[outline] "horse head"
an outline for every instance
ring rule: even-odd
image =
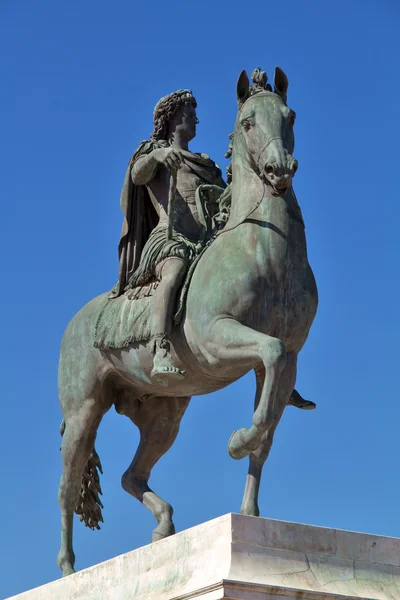
[[[277,67],[275,71],[273,92],[271,86],[266,84],[266,74],[258,68],[253,74],[253,82],[257,85],[251,86],[246,71],[242,71],[237,82],[237,95],[239,111],[235,126],[234,141],[240,141],[241,165],[252,170],[272,189],[271,194],[278,196],[283,195],[292,183],[292,179],[298,167],[297,160],[293,157],[294,145],[294,135],[293,128],[296,114],[286,104],[288,80],[284,72]],[[254,77],[254,73],[263,74],[262,86]]]

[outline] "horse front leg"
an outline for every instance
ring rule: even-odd
[[[276,429],[285,408],[289,402],[295,385],[296,376],[297,356],[294,352],[287,355],[287,363],[281,375],[278,392],[276,398],[276,418],[275,423],[263,436],[259,447],[249,455],[249,467],[243,499],[240,513],[251,516],[259,516],[258,497],[263,467],[269,455],[272,445]],[[256,379],[257,385],[256,389],[255,410],[259,403],[264,383],[265,373],[263,369],[256,369]]]
[[[279,339],[256,331],[230,318],[223,318],[213,323],[208,339],[204,338],[202,346],[204,354],[210,364],[214,369],[234,373],[235,369],[246,366],[253,368],[263,364],[265,372],[265,378],[258,405],[253,415],[251,428],[242,428],[234,432],[229,440],[228,449],[230,456],[235,459],[242,459],[258,448],[265,433],[276,424],[278,414],[276,410],[275,399],[281,373],[286,364],[286,352],[284,343]]]
[[[272,444],[272,437],[269,430],[263,437],[260,445],[255,452],[249,455],[249,466],[245,489],[240,513],[251,516],[259,516],[260,513],[258,505],[258,495],[261,478],[262,468],[260,457],[258,455],[259,450],[264,446],[264,441],[271,440],[269,444],[269,449]],[[265,368],[261,367],[254,369],[256,380],[256,389],[254,405],[254,412],[258,407],[265,379]],[[265,460],[269,454],[268,450]]]

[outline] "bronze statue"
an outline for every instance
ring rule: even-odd
[[[92,529],[102,521],[99,476],[102,467],[93,445],[101,418],[112,407],[132,420],[140,430],[140,443],[132,462],[122,477],[123,488],[150,509],[157,521],[153,541],[173,534],[172,507],[149,488],[148,482],[152,468],[173,443],[191,397],[223,388],[253,369],[257,383],[252,425],[233,432],[228,445],[229,454],[237,460],[249,455],[249,471],[241,509],[244,514],[257,516],[259,487],[263,465],[269,453],[277,425],[287,404],[313,409],[314,404],[303,400],[295,390],[297,357],[306,340],[317,309],[317,287],[307,256],[304,221],[291,184],[298,165],[293,155],[295,113],[286,104],[288,81],[282,70],[276,68],[273,91],[264,72],[259,69],[253,72],[253,86],[243,70],[237,82],[238,113],[231,142],[230,186],[226,190],[218,167],[207,157],[191,154],[186,146],[195,133],[196,116],[193,95],[183,90],[160,101],[155,113],[155,128],[151,140],[140,145],[129,165],[121,200],[125,219],[120,245],[120,277],[114,291],[93,299],[70,321],[62,341],[59,371],[59,395],[64,419],[61,427],[63,468],[58,497],[62,515],[62,536],[58,562],[65,576],[73,572],[75,559],[72,547],[73,511]]]
[[[208,156],[190,153],[188,144],[195,137],[198,120],[196,113],[197,103],[190,90],[180,90],[161,99],[154,109],[154,130],[150,140],[141,143],[130,161],[122,195],[122,203],[125,216],[120,245],[120,275],[118,285],[114,295],[118,296],[128,289],[136,290],[137,294],[143,294],[143,287],[155,285],[151,327],[155,353],[151,378],[162,382],[171,378],[181,378],[185,375],[174,363],[170,353],[170,339],[176,295],[188,268],[202,247],[203,226],[200,222],[195,194],[200,185],[212,185],[215,199],[215,188],[221,194],[226,186],[219,168]]]

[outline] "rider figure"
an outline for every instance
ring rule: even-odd
[[[160,99],[154,110],[154,130],[150,140],[141,143],[131,159],[126,180],[121,198],[121,204],[125,213],[125,222],[120,244],[120,275],[118,287],[114,292],[115,297],[129,290],[137,291],[152,284],[153,302],[151,326],[154,352],[154,361],[151,378],[161,381],[171,378],[182,378],[185,374],[174,364],[170,351],[170,339],[176,296],[189,266],[203,246],[203,228],[195,198],[196,188],[206,183],[212,192],[214,205],[210,210],[214,212],[219,209],[215,197],[215,190],[222,192],[226,186],[219,168],[207,155],[190,153],[188,146],[196,134],[196,126],[199,122],[196,113],[197,103],[190,90],[180,90]],[[168,214],[168,198],[172,176],[176,176],[176,187],[172,214]],[[171,239],[167,236],[168,225],[171,218],[173,227]]]

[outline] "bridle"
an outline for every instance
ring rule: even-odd
[[[267,148],[272,141],[277,140],[281,140],[283,139],[279,136],[275,136],[267,140],[265,144],[264,144],[259,152],[258,152],[256,157],[254,157],[254,161],[256,166],[256,171],[259,177],[260,176],[261,176],[260,160],[263,153]]]
[[[262,175],[262,170],[263,170],[260,166],[260,161],[263,154],[268,147],[272,142],[276,140],[280,140],[283,142],[282,138],[279,136],[275,136],[267,140],[259,151],[256,153],[250,150],[248,146],[247,141],[243,134],[242,129],[240,133],[244,138],[245,147],[246,146],[254,164],[254,168],[253,169],[257,176],[264,181]],[[258,92],[248,97],[242,105],[239,110],[239,116],[245,106],[250,99],[254,98],[254,96],[277,95],[272,92],[265,91],[261,92]]]

